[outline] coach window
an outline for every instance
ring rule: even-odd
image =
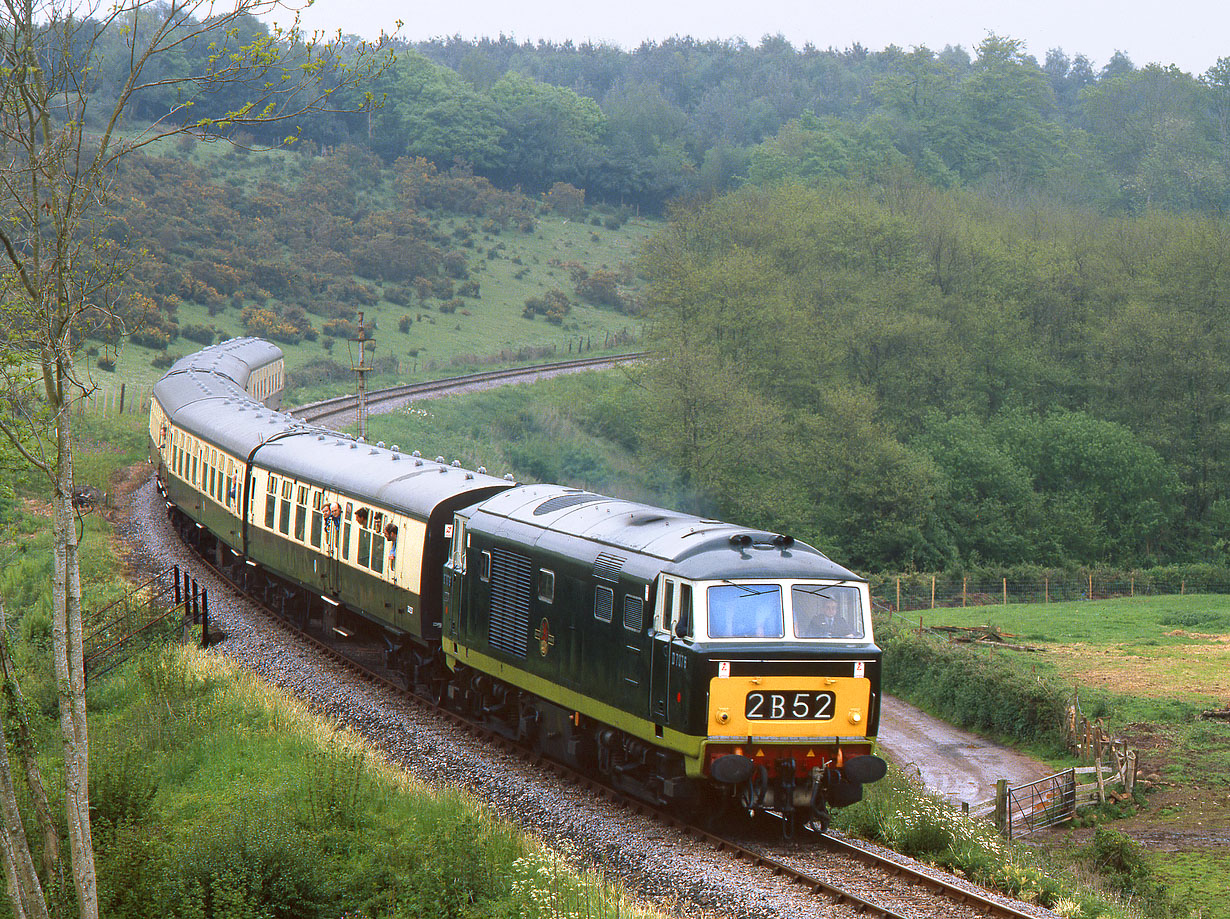
[[[308,486],[299,484],[298,489],[294,533],[294,539],[301,541],[305,541],[305,536],[307,512],[307,504]]]
[[[345,520],[343,532],[342,547],[342,557],[348,560],[351,534],[351,523],[353,516],[353,503],[347,502],[345,506]]]
[[[539,600],[549,603],[553,603],[554,597],[555,576],[553,572],[546,569],[539,569],[538,576],[538,596]]]
[[[372,537],[370,567],[375,573],[382,574],[384,570],[384,564],[386,540],[384,533],[385,521],[384,514],[380,512],[374,512],[371,518]]]
[[[267,493],[265,511],[265,527],[271,530],[275,529],[274,528],[276,512],[277,492],[277,477],[271,474],[267,478]]]
[[[197,445],[194,440],[193,445],[191,459],[191,474],[190,483],[195,487],[198,483],[197,473],[198,469],[198,450]]]
[[[279,515],[278,528],[283,535],[289,535],[291,511],[294,483],[288,479],[283,479],[281,487],[281,500],[279,508]]]
[[[226,486],[226,498],[227,504],[232,510],[236,510],[237,498],[237,492],[236,481],[237,471],[235,461],[228,461],[228,474]]]
[[[322,506],[323,502],[323,493],[317,490],[313,492],[313,503],[311,534],[311,545],[316,548],[320,548],[322,536],[323,520]]]
[[[369,526],[370,520],[370,512],[368,508],[360,507],[355,512],[355,520],[359,526],[357,564],[363,567],[370,567],[371,543],[371,534]]]
[[[211,497],[216,497],[217,491],[217,472],[216,468],[217,460],[217,455],[216,451],[210,451],[207,463],[208,467],[208,492]]]
[[[611,622],[613,615],[613,599],[614,593],[612,589],[606,587],[598,586],[595,590],[594,614],[596,619],[607,623]]]

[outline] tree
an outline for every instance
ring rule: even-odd
[[[252,17],[278,7],[278,0],[235,0],[229,9],[205,0],[119,0],[109,5],[53,0],[0,0],[0,250],[0,309],[4,317],[0,364],[5,390],[0,430],[47,484],[51,497],[55,562],[51,588],[54,671],[57,679],[65,807],[76,908],[81,917],[98,917],[98,902],[88,798],[89,761],[82,648],[82,591],[73,505],[74,471],[73,408],[92,386],[76,366],[75,353],[90,325],[116,318],[128,256],[106,233],[108,196],[119,164],[134,151],[179,133],[224,138],[234,129],[297,123],[313,111],[338,110],[334,100],[354,91],[359,81],[377,75],[388,60],[376,47],[306,38],[296,24],[269,34]],[[14,912],[20,917],[47,917],[50,867],[35,873],[15,795],[4,793],[0,839]],[[155,96],[165,103],[155,111],[138,104]],[[364,108],[371,96],[351,96]]]

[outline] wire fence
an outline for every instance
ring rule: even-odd
[[[1115,571],[1106,569],[1046,570],[1027,575],[964,575],[958,573],[879,575],[869,577],[873,607],[889,612],[958,607],[1079,601],[1129,597],[1198,594],[1230,594],[1230,570],[1213,566],[1173,566],[1165,568]]]

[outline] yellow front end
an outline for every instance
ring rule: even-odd
[[[804,740],[823,738],[866,737],[872,685],[868,679],[857,677],[810,677],[775,676],[713,678],[710,683],[709,741],[746,741],[750,738]]]

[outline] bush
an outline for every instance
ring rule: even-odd
[[[1067,702],[1066,689],[1051,682],[1019,672],[1007,660],[986,658],[965,647],[955,645],[903,628],[894,628],[882,623],[877,636],[884,650],[883,667],[885,689],[961,727],[1028,743],[1036,743],[1058,750],[1063,750],[1063,721]]]
[[[171,335],[162,329],[150,326],[139,329],[131,334],[130,339],[132,343],[156,350],[166,350],[171,340]]]
[[[97,359],[97,366],[101,369],[108,372],[114,372],[116,365],[114,358],[104,356]]]
[[[557,289],[546,292],[545,296],[529,298],[525,301],[522,317],[533,320],[537,315],[544,315],[548,322],[558,325],[562,324],[565,316],[571,311],[572,305],[566,294]]]
[[[182,355],[174,355],[165,352],[154,356],[151,360],[151,366],[157,369],[168,369],[175,363],[182,358]]]
[[[189,324],[181,327],[180,332],[181,336],[187,339],[204,345],[208,345],[212,344],[216,336],[216,330],[211,326]]]

